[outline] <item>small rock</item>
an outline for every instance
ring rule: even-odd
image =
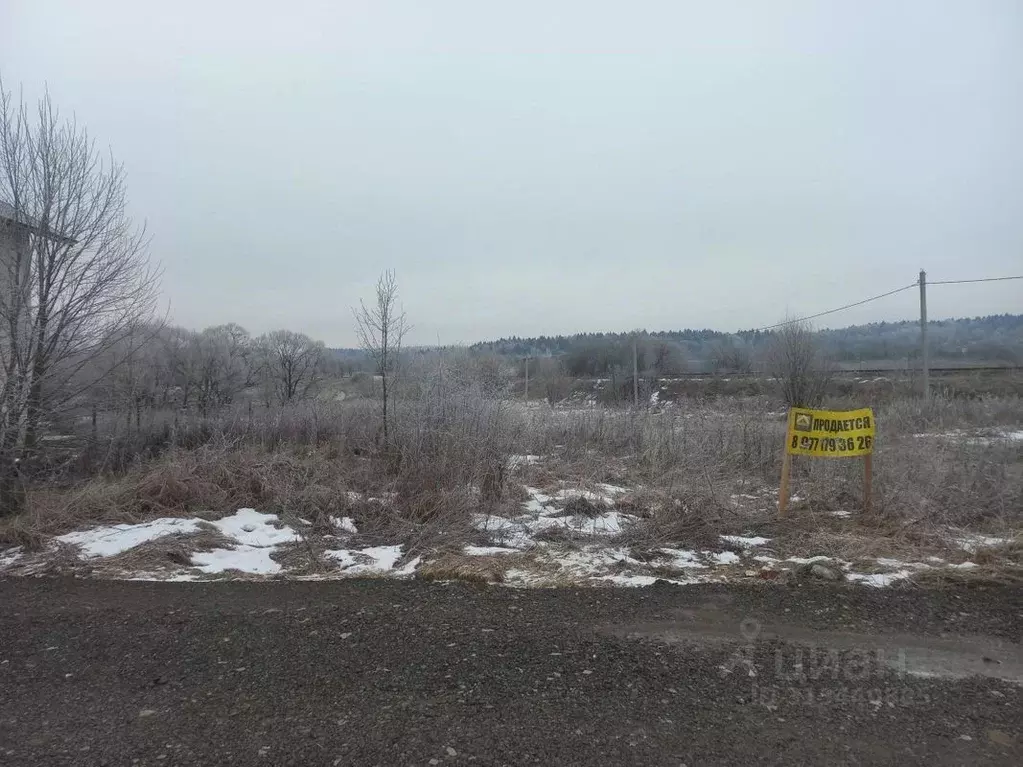
[[[439,760],[435,758],[431,758],[433,759],[430,759],[429,763],[431,766],[435,766],[440,764]]]
[[[450,746],[449,745],[446,749],[448,756],[452,757],[456,757],[457,755],[457,750]]]
[[[156,714],[157,712],[156,710],[148,709],[144,709],[139,712],[139,717],[148,717]]]

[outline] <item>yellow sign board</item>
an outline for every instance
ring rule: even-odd
[[[851,457],[869,455],[873,452],[875,433],[875,421],[871,408],[848,411],[834,411],[793,408],[789,411],[786,447],[788,454],[821,457]]]

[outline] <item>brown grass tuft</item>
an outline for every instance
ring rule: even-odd
[[[506,571],[523,560],[523,555],[515,554],[501,554],[493,556],[474,556],[457,553],[446,553],[422,565],[417,569],[417,577],[426,580],[458,580],[481,583],[502,583]]]

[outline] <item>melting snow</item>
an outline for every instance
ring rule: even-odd
[[[273,526],[278,520],[277,515],[261,513],[249,508],[238,509],[236,514],[209,522],[224,534],[242,545],[257,547],[267,547],[301,540],[300,536],[287,526],[279,528]]]
[[[402,568],[395,570],[395,566],[402,555],[402,545],[371,547],[359,550],[329,550],[324,552],[325,556],[338,561],[340,568],[347,574],[353,575],[360,574],[377,574],[391,572],[400,575],[411,574],[421,561],[418,557]]]
[[[471,556],[481,556],[496,555],[508,553],[519,553],[517,549],[497,546],[482,546],[466,545],[464,548],[464,553]]]
[[[969,553],[975,553],[978,548],[999,546],[1011,543],[1011,539],[1007,538],[968,533],[966,534],[961,534],[953,538],[953,542]]]
[[[717,553],[707,552],[707,553],[715,562],[717,564],[725,565],[736,564],[741,561],[739,556],[733,552],[718,552]]]
[[[523,506],[527,511],[534,513],[543,513],[551,503],[553,499],[552,497],[542,493],[539,489],[530,487],[525,487],[526,492],[530,495],[530,500],[524,503]]]
[[[0,570],[13,564],[22,556],[23,548],[19,546],[2,551],[0,551]]]
[[[346,533],[357,534],[358,530],[352,517],[331,517],[331,521],[337,528]]]
[[[265,514],[247,508],[239,509],[235,514],[209,523],[237,543],[229,549],[223,548],[205,552],[197,552],[192,555],[192,563],[204,572],[213,573],[234,570],[259,575],[279,573],[282,567],[270,557],[278,545],[301,540],[300,536],[287,526],[278,528],[273,525],[279,520],[276,514]]]
[[[289,527],[278,528],[272,525],[278,521],[277,515],[259,513],[252,509],[240,509],[235,514],[208,523],[236,543],[230,549],[224,548],[192,554],[192,563],[204,572],[212,573],[234,570],[257,574],[272,574],[281,571],[280,565],[271,559],[270,555],[279,544],[300,540],[299,536]],[[132,525],[126,524],[96,528],[67,534],[55,538],[59,542],[79,546],[83,557],[110,557],[145,543],[172,534],[199,532],[201,519],[162,518],[147,523]]]
[[[663,548],[659,551],[673,558],[668,566],[680,569],[699,569],[706,568],[706,565],[699,560],[696,552],[687,550],[670,548]]]
[[[113,556],[147,542],[172,534],[193,533],[199,530],[199,519],[161,518],[148,523],[136,524],[123,524],[93,528],[89,530],[72,532],[55,538],[58,542],[79,546],[83,557],[108,557]]]
[[[904,579],[912,575],[912,571],[908,570],[901,570],[894,573],[885,573],[869,574],[855,573],[851,572],[846,574],[846,578],[851,581],[878,588],[890,586],[893,582]]]
[[[235,570],[247,573],[264,575],[277,573],[281,571],[281,565],[269,557],[275,551],[274,547],[259,547],[244,545],[240,545],[231,549],[215,549],[211,551],[194,553],[191,557],[192,563],[205,573],[216,573]]]
[[[730,535],[721,535],[720,538],[726,542],[746,548],[761,546],[769,543],[771,539],[757,536],[750,537]]]

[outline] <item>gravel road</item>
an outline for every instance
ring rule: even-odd
[[[803,586],[532,590],[396,581],[155,583],[23,578],[0,581],[0,765],[480,765],[1023,764],[1023,593],[997,587],[932,591]]]

